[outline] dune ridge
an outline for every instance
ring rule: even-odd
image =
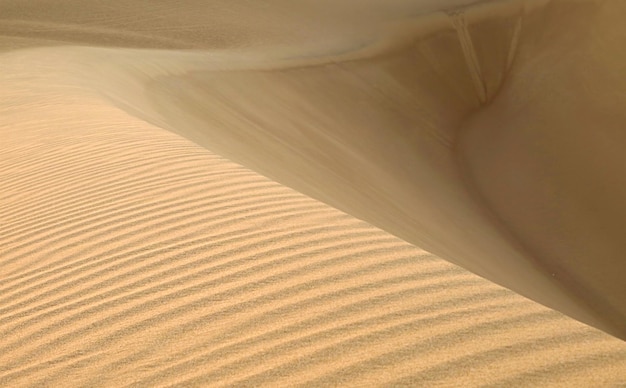
[[[2,85],[12,88],[3,101],[4,152],[0,169],[3,183],[2,199],[2,277],[0,281],[1,384],[14,386],[53,385],[160,385],[393,384],[495,384],[521,377],[528,384],[609,384],[621,382],[626,353],[621,342],[520,297],[353,218],[292,191],[167,132],[141,122],[89,92],[62,83],[58,74],[47,75],[36,54],[30,66],[20,57],[21,75]],[[456,372],[472,368],[481,372],[462,375]],[[577,366],[554,372],[565,362]]]
[[[492,73],[484,62],[474,26],[454,11],[424,15],[442,5],[396,0],[381,8],[375,2],[365,3],[361,17],[338,23],[326,2],[301,2],[310,26],[291,35],[301,18],[289,2],[274,1],[275,9],[247,8],[246,2],[214,2],[215,8],[203,9],[203,2],[188,2],[186,8],[166,1],[149,11],[144,22],[128,23],[147,4],[137,1],[84,9],[81,0],[64,1],[71,14],[51,10],[44,2],[0,0],[0,86],[0,182],[0,386],[274,386],[279,385],[510,386],[618,386],[625,383],[626,349],[622,341],[522,297],[422,250],[427,249],[614,335],[621,336],[619,299],[594,310],[539,266],[531,265],[511,236],[503,233],[467,183],[467,177],[483,170],[458,171],[458,154],[478,163],[475,144],[489,144],[480,132],[462,139],[468,144],[453,155],[457,135],[451,130],[470,112],[501,93],[502,71],[514,66],[511,52],[523,51],[523,27],[547,5],[563,2],[492,2],[471,10],[481,17],[508,17]],[[417,63],[437,51],[455,53],[450,68]],[[258,38],[233,21],[251,19],[259,16]],[[203,20],[187,28],[163,28],[170,21]],[[419,55],[406,56],[417,35],[441,39],[418,41]],[[469,51],[479,54],[469,62],[482,73],[478,78],[467,72]],[[207,14],[228,21],[205,30]],[[286,187],[287,185],[348,212],[343,213]],[[460,47],[457,23],[472,36]],[[411,245],[352,216],[359,217],[419,246]],[[338,19],[345,18],[355,5],[347,1]],[[16,22],[47,27],[13,29]],[[329,28],[316,38],[316,22]],[[476,190],[484,189],[483,176],[476,176]],[[329,42],[329,37],[344,31],[347,35]],[[453,100],[462,110],[449,109]],[[530,12],[520,24],[520,12]],[[237,38],[214,41],[215,36]]]
[[[623,226],[623,205],[618,192],[590,193],[583,185],[567,183],[574,193],[587,190],[585,205],[566,192],[555,195],[507,194],[516,202],[506,201],[501,184],[484,184],[476,175],[494,168],[472,168],[498,149],[490,140],[466,141],[480,124],[476,117],[494,120],[488,113],[530,62],[536,71],[535,56],[545,57],[540,64],[550,67],[557,54],[596,24],[619,14],[622,5],[614,2],[510,1],[489,3],[439,15],[448,23],[391,51],[382,46],[379,52],[343,56],[284,67],[219,71],[176,70],[174,74],[148,77],[152,106],[139,106],[143,116],[280,182],[330,204],[533,299],[624,339],[626,327],[622,254],[624,248],[621,237],[603,232],[608,224],[616,232]],[[613,184],[620,189],[624,162],[618,154],[599,168],[610,173],[594,176],[597,186]],[[505,161],[515,168],[519,163],[536,164],[538,160],[566,154],[558,144],[551,149],[529,148],[530,157]],[[536,179],[525,179],[525,185],[511,183],[517,192],[550,190],[548,179],[563,179],[538,171]],[[621,24],[614,22],[596,33],[618,46]],[[617,76],[620,56],[593,61],[593,65]],[[610,127],[626,121],[618,116],[592,141],[604,147],[603,137],[617,133]],[[540,217],[552,206],[579,218],[558,216],[555,221]],[[580,213],[580,206],[592,207],[596,200],[606,204],[601,214]],[[534,43],[543,36],[551,39],[549,48],[564,46],[544,55],[546,43]],[[488,182],[506,180],[505,171],[495,169]],[[584,65],[570,67],[573,77],[586,77]],[[592,238],[584,226],[589,220],[600,229]],[[502,208],[520,205],[535,217]],[[521,133],[536,131],[538,142],[545,131],[531,127],[519,129]],[[580,125],[581,121],[575,113],[568,124],[556,123],[566,129],[570,125]],[[540,123],[550,119],[540,108],[535,110]],[[562,208],[560,195],[573,198],[568,208]],[[592,94],[576,104],[594,106]],[[524,85],[511,93],[515,100],[525,93]],[[577,53],[592,49],[581,38]],[[543,233],[533,233],[533,226],[546,223]],[[536,203],[526,203],[518,197],[534,197]],[[567,32],[581,24],[585,20],[577,35]],[[489,125],[491,139],[499,126]],[[580,126],[581,140],[589,130]],[[533,72],[519,82],[527,83]],[[559,174],[571,164],[563,163]],[[581,241],[570,245],[559,241]],[[545,162],[541,168],[554,168]],[[554,114],[563,122],[561,113]]]

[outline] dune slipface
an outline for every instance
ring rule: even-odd
[[[0,1],[0,386],[294,386],[479,386],[618,386],[626,382],[626,349],[624,323],[624,207],[623,106],[625,7],[620,1],[285,1],[83,1]],[[610,334],[584,325],[445,261],[438,256]]]
[[[397,28],[398,33],[376,47],[367,46],[361,51],[317,60],[298,60],[281,65],[259,64],[260,69],[199,70],[150,80],[148,88],[153,107],[143,107],[144,117],[165,121],[171,129],[227,157],[371,223],[518,292],[620,337],[626,336],[626,283],[622,282],[625,220],[626,163],[620,150],[625,140],[621,129],[626,122],[623,111],[625,83],[621,47],[626,31],[618,19],[625,13],[622,2],[512,1],[498,2],[433,14]]]

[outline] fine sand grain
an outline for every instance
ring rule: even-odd
[[[626,380],[626,290],[624,281],[626,160],[623,155],[626,95],[625,5],[621,0],[369,1],[172,1],[0,0],[0,386],[506,386],[623,386]]]

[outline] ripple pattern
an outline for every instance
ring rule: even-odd
[[[341,386],[562,385],[565,381],[594,387],[623,384],[626,349],[622,342],[512,293],[349,216],[273,182],[174,135],[132,117],[92,95],[39,81],[40,89],[26,87],[25,81],[3,78],[1,101],[0,216],[0,386]]]

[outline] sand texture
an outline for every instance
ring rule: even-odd
[[[0,386],[559,386],[626,386],[626,201],[626,50],[626,2],[619,0],[374,1],[288,0],[193,0],[175,1],[0,0]]]

